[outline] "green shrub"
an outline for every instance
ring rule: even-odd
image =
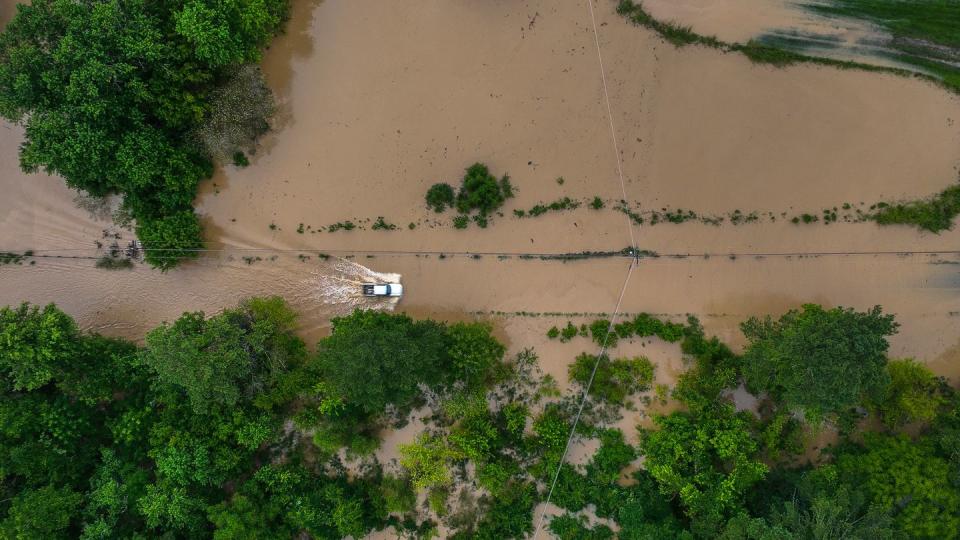
[[[372,226],[372,230],[395,230],[398,228],[397,225],[386,222],[383,216],[379,216],[375,222]]]
[[[936,233],[951,229],[953,225],[953,221],[960,212],[960,186],[952,186],[930,199],[889,205],[880,208],[872,217],[879,225],[903,224],[916,226],[921,229]]]
[[[605,203],[599,196],[595,196],[590,203],[590,207],[595,210],[599,210],[605,208]]]
[[[249,166],[249,160],[243,151],[238,151],[233,154],[232,159],[234,165],[241,168]]]
[[[579,331],[577,327],[568,321],[566,326],[560,331],[560,342],[567,342],[569,341],[578,335]]]
[[[618,338],[617,334],[611,326],[610,321],[603,319],[599,319],[590,324],[590,333],[594,342],[598,345],[613,349],[617,344]]]
[[[439,213],[445,211],[447,207],[451,207],[454,205],[455,195],[453,188],[448,183],[436,183],[428,189],[425,199],[428,207]]]
[[[585,387],[588,383],[596,364],[596,373],[589,391],[589,395],[614,404],[623,404],[628,396],[651,389],[654,377],[654,367],[650,361],[644,357],[638,357],[630,359],[623,358],[611,360],[605,355],[599,357],[599,362],[597,356],[584,353],[577,357],[575,361],[569,368],[570,379]]]
[[[509,179],[506,175],[499,181],[491,174],[486,166],[480,163],[476,163],[467,169],[459,192],[456,197],[456,207],[458,211],[465,214],[478,209],[481,215],[486,216],[501,207],[506,199],[513,196],[513,189]]]
[[[453,224],[456,229],[466,229],[469,223],[469,217],[463,214],[453,217]]]

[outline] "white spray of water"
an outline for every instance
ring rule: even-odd
[[[399,283],[402,275],[394,273],[379,273],[352,261],[339,258],[331,267],[313,272],[310,277],[303,281],[306,299],[321,303],[335,315],[348,315],[356,309],[368,309],[392,311],[400,300],[396,297],[365,297],[361,288],[364,284],[381,283]]]

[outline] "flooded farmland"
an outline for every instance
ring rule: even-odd
[[[892,341],[892,356],[917,358],[956,382],[960,372],[960,232],[922,233],[908,227],[881,228],[869,222],[795,225],[788,216],[830,208],[928,196],[956,182],[960,160],[960,100],[929,83],[889,75],[806,66],[783,69],[753,66],[744,58],[695,47],[678,50],[645,30],[628,25],[613,12],[615,2],[595,2],[619,155],[614,153],[587,5],[580,2],[364,2],[295,0],[289,27],[264,56],[264,71],[281,107],[249,168],[222,167],[196,199],[212,251],[166,274],[143,267],[110,272],[93,267],[105,241],[128,242],[132,234],[78,206],[60,178],[20,172],[16,156],[23,132],[15,126],[0,124],[0,251],[34,251],[37,257],[22,265],[0,266],[0,304],[56,302],[89,330],[141,340],[146,330],[185,311],[216,312],[252,295],[282,295],[300,314],[301,332],[311,344],[328,331],[330,318],[370,304],[335,288],[346,272],[401,274],[406,294],[395,309],[419,316],[489,319],[513,351],[535,347],[544,370],[565,382],[566,367],[580,351],[545,339],[547,328],[571,320],[584,322],[615,309],[631,263],[629,257],[572,261],[542,260],[533,255],[619,250],[632,242],[623,213],[612,209],[623,196],[638,210],[685,207],[699,213],[762,212],[780,218],[739,225],[696,222],[635,226],[636,247],[660,254],[637,262],[623,293],[622,312],[651,312],[679,321],[696,314],[709,332],[739,345],[738,325],[749,316],[776,315],[807,302],[865,308],[880,304],[903,325]],[[424,191],[436,181],[456,183],[464,168],[477,160],[512,178],[518,194],[486,229],[454,230],[450,214],[436,214],[423,204]],[[561,198],[605,200],[605,209],[580,208],[521,220],[511,212]],[[654,356],[667,382],[684,369],[676,350]],[[781,5],[753,13],[757,28],[767,28],[782,16]],[[732,27],[721,18],[716,24],[740,40],[753,34],[753,27]],[[352,231],[329,232],[330,225],[349,220],[359,225]],[[380,216],[397,230],[373,230],[372,223]],[[1,3],[0,23],[8,16],[10,3]],[[624,184],[619,183],[617,159],[623,160]]]

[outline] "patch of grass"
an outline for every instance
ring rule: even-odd
[[[878,210],[870,217],[881,225],[912,225],[924,230],[936,233],[952,228],[954,219],[960,214],[960,185],[955,185],[928,199],[894,204],[877,205]]]
[[[95,262],[95,267],[99,269],[113,270],[126,269],[132,269],[134,265],[132,260],[127,258],[116,258],[108,255],[104,255]]]
[[[604,209],[605,205],[604,201],[598,196],[595,196],[592,200],[590,204],[590,208],[597,210]]]

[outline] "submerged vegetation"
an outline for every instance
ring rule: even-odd
[[[509,358],[487,324],[448,324],[365,310],[334,320],[333,331],[312,353],[292,332],[297,316],[278,298],[250,299],[213,317],[191,312],[148,333],[143,346],[80,332],[71,318],[53,305],[0,308],[0,407],[8,421],[0,444],[3,475],[0,528],[8,537],[356,537],[391,526],[403,537],[434,538],[441,520],[453,538],[522,538],[534,533],[536,507],[557,475],[551,501],[563,512],[546,525],[559,538],[632,538],[815,538],[826,520],[837,534],[853,538],[956,538],[960,525],[960,395],[920,364],[907,360],[886,361],[886,340],[896,325],[877,309],[865,312],[807,306],[777,320],[746,322],[747,350],[742,357],[705,333],[695,318],[678,325],[644,314],[614,326],[602,319],[591,325],[595,340],[603,330],[622,337],[655,336],[677,342],[691,365],[672,389],[683,410],[654,416],[652,428],[640,429],[637,446],[620,430],[602,427],[634,394],[652,389],[654,365],[644,358],[614,359],[581,353],[569,368],[574,385],[594,381],[573,439],[600,442],[584,466],[561,462],[581,393],[560,394],[553,379],[540,373],[535,353],[527,349]],[[425,428],[398,445],[398,464],[380,463],[376,453],[384,428],[401,426],[420,416]],[[812,463],[799,458],[821,424],[841,427],[839,442]],[[765,389],[754,412],[736,410],[727,396],[743,383]],[[591,332],[568,324],[567,339]],[[866,410],[882,419],[881,428],[865,419]],[[817,374],[797,377],[809,365]]]
[[[798,63],[814,63],[842,69],[856,69],[919,77],[938,82],[953,92],[960,92],[960,70],[956,66],[960,53],[960,6],[946,0],[834,0],[812,3],[806,6],[822,14],[869,20],[891,32],[893,37],[888,55],[915,68],[910,70],[852,61],[846,61],[805,54],[784,48],[782,44],[768,40],[730,43],[695,32],[691,27],[658,20],[648,13],[638,0],[619,0],[616,11],[634,24],[650,29],[675,46],[701,45],[727,52],[739,52],[754,62],[782,67]]]
[[[454,196],[454,190],[448,183],[435,183],[428,191],[425,197],[428,207],[439,213],[445,211],[448,207],[456,209],[459,214],[453,218],[453,226],[458,229],[466,229],[471,219],[482,228],[487,228],[491,215],[499,210],[506,201],[514,196],[514,189],[508,175],[503,175],[499,180],[490,173],[486,165],[480,163],[476,163],[467,168],[458,192]]]
[[[266,128],[266,118],[272,110],[272,98],[254,64],[273,35],[279,31],[288,9],[286,0],[223,3],[206,0],[183,2],[72,2],[41,0],[17,6],[17,14],[0,35],[0,116],[25,125],[26,137],[20,152],[21,167],[29,173],[41,170],[64,177],[68,185],[98,197],[123,194],[123,211],[135,220],[137,235],[146,249],[146,262],[163,269],[170,268],[202,246],[201,227],[192,207],[199,182],[212,174],[214,160],[222,161],[252,148],[254,138]]]
[[[881,225],[900,224],[914,225],[922,229],[935,233],[952,228],[954,219],[960,214],[960,185],[955,185],[928,199],[902,203],[884,205],[872,216],[875,221]]]

